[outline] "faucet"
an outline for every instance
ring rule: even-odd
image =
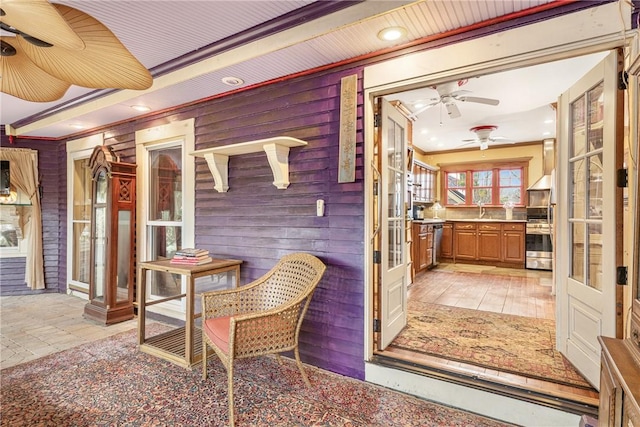
[[[478,217],[480,219],[482,219],[486,212],[483,206],[483,204],[482,202],[478,202],[477,204],[479,208],[479,212]]]

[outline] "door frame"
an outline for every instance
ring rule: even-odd
[[[364,68],[364,112],[365,220],[364,253],[365,257],[364,322],[364,358],[367,363],[372,359],[375,345],[374,330],[373,248],[370,242],[373,225],[373,177],[369,167],[373,159],[375,98],[387,94],[471,76],[497,72],[512,68],[528,66],[628,46],[633,37],[620,38],[620,20],[610,20],[610,16],[622,16],[626,30],[631,30],[631,12],[629,6],[623,3],[610,3],[597,7],[491,35],[439,48],[403,56]],[[485,49],[491,45],[496,49]]]

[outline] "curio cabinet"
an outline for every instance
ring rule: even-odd
[[[89,302],[85,305],[84,316],[106,325],[128,320],[134,317],[134,269],[136,164],[122,163],[109,146],[98,146],[93,151],[89,164],[92,175],[90,271]]]

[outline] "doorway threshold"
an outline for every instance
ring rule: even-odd
[[[477,367],[473,365],[454,362],[435,357],[417,357],[409,352],[393,351],[376,351],[370,363],[403,371],[510,398],[546,407],[563,412],[579,415],[589,415],[597,417],[598,413],[599,397],[597,390],[570,386],[528,378],[521,376]]]

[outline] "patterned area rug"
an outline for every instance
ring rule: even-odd
[[[510,373],[590,389],[592,388],[563,355],[555,350],[555,325],[553,320],[539,319],[452,307],[415,301],[411,301],[408,310],[408,325],[392,343],[391,346]]]
[[[217,359],[210,359],[209,379],[203,382],[200,369],[190,371],[137,350],[134,330],[0,371],[2,386],[0,391],[1,425],[6,426],[219,426],[227,424],[227,397],[226,372]],[[307,369],[312,385],[311,389],[306,388],[294,363],[286,357],[280,366],[272,356],[238,361],[235,372],[236,426],[506,426],[499,422],[425,401],[411,396],[311,367]]]

